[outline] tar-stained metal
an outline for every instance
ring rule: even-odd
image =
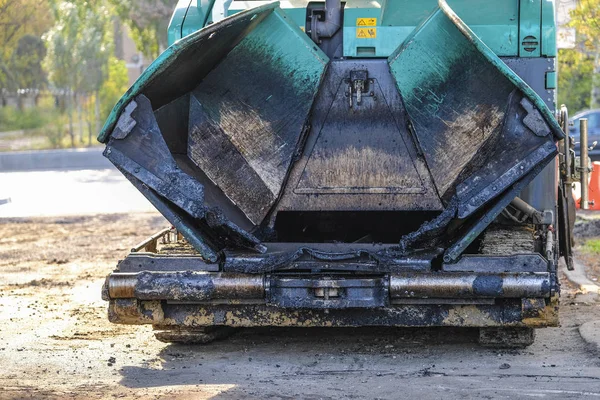
[[[226,19],[217,24],[212,24],[179,40],[168,48],[149,65],[113,108],[98,137],[99,142],[106,143],[120,115],[129,102],[140,94],[144,94],[152,101],[154,106],[158,108],[187,93],[191,87],[195,87],[228,53],[235,46],[256,26],[260,23],[277,8],[277,3],[272,3],[241,12]]]
[[[117,300],[111,300],[109,307],[110,322],[134,324],[151,324],[162,327],[176,326],[187,327],[198,327],[220,325],[236,327],[270,326],[293,327],[343,327],[376,326],[422,327],[433,326],[490,327],[529,327],[536,328],[548,326],[557,326],[556,300],[549,302],[529,302],[524,311],[521,299],[504,299],[492,304],[466,305],[438,304],[404,305],[377,308],[315,309],[300,309],[284,308],[259,304],[220,305],[216,304],[175,304],[163,303],[157,308],[155,302],[141,302],[126,309],[116,306]],[[534,314],[537,309],[539,318],[529,318]]]
[[[441,7],[389,60],[330,60],[276,8],[264,7],[217,24],[175,46],[125,97],[115,109],[122,112],[104,153],[187,239],[213,271],[246,273],[239,285],[222,282],[224,293],[199,262],[189,266],[197,271],[139,275],[137,298],[206,302],[228,293],[259,290],[255,283],[269,273],[276,273],[263,283],[268,302],[287,308],[379,308],[389,306],[387,287],[379,284],[391,274],[430,272],[422,281],[431,283],[441,271],[465,272],[484,268],[485,260],[460,262],[466,250],[556,154],[555,138],[562,136],[545,107],[526,85],[488,53],[442,2]],[[399,244],[371,249],[357,244],[338,250],[306,242],[278,249],[269,240],[277,240],[276,223],[279,213],[310,212],[415,212],[415,225],[441,212],[416,230],[390,240]],[[520,323],[521,307],[507,302],[498,305],[480,304],[444,310],[402,308],[428,314],[420,318],[382,316],[382,322],[439,324]],[[484,274],[466,285],[457,296],[500,298],[506,295],[508,278]],[[337,272],[369,275],[358,280],[338,279],[335,288],[312,287],[308,274],[333,274]],[[522,271],[542,272],[538,259],[488,257],[497,272],[510,272],[510,261],[524,262]],[[247,220],[246,230],[233,223],[218,206],[221,198]],[[530,296],[548,297],[556,289],[554,279]],[[204,188],[209,181],[217,193],[215,204],[207,204]],[[528,290],[526,279],[511,281],[518,289]],[[131,312],[138,306],[115,305]],[[168,121],[186,115],[186,123]],[[281,275],[306,274],[285,280]],[[114,126],[113,113],[106,126]]]
[[[293,166],[280,200],[275,206],[274,213],[287,210],[300,211],[365,211],[432,210],[441,211],[443,207],[437,193],[415,137],[410,131],[408,117],[386,61],[382,59],[360,60],[331,60],[311,112],[310,127],[300,158]],[[356,93],[350,90],[352,73],[357,71],[368,71],[368,90],[360,105],[356,104]],[[354,106],[349,108],[349,95],[354,97]]]
[[[548,149],[550,155],[546,157],[545,162],[536,164],[530,173],[518,181],[498,199],[480,216],[466,232],[447,249],[444,255],[444,262],[456,261],[463,252],[494,220],[510,203],[526,185],[530,183],[533,179],[542,169],[556,154],[556,148],[552,145],[552,150]]]
[[[226,252],[226,258],[222,269],[229,272],[260,273],[289,270],[342,270],[365,271],[373,273],[413,270],[430,270],[432,260],[441,253],[441,249],[432,249],[428,251],[414,252],[408,256],[397,246],[388,246],[382,247],[351,245],[341,245],[334,249],[328,249],[316,244],[312,249],[308,243],[303,245],[287,246],[280,250],[269,251],[260,255],[239,254],[240,252]]]
[[[294,155],[301,141],[305,123],[321,82],[321,77],[325,70],[326,62],[317,50],[306,44],[280,13],[274,12],[243,39],[216,68],[211,71],[194,91],[190,101],[190,114],[188,155],[248,217],[256,225],[260,224],[278,197]]]
[[[482,255],[463,255],[456,263],[445,263],[441,266],[443,271],[454,272],[489,272],[493,273],[510,272],[545,272],[548,270],[547,265],[547,261],[538,253],[520,254],[504,256]]]

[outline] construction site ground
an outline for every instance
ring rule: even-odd
[[[99,296],[104,278],[133,245],[168,224],[156,213],[131,214],[0,219],[0,399],[45,398],[67,399],[71,398],[284,399],[378,399],[539,398],[564,399],[600,396],[600,353],[593,343],[582,339],[579,326],[600,320],[600,308],[594,278],[597,274],[594,257],[578,249],[578,265],[584,269],[588,263],[592,269],[580,272],[578,284],[562,278],[560,327],[538,330],[536,342],[528,348],[520,350],[498,350],[483,348],[477,344],[477,330],[463,329],[246,329],[227,339],[207,345],[172,345],[155,341],[151,326],[119,326],[107,322],[106,305]],[[578,243],[600,234],[600,219],[589,218],[578,222]],[[581,224],[595,224],[583,228]]]

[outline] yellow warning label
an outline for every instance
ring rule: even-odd
[[[356,26],[376,26],[377,24],[377,18],[357,18],[356,22]]]
[[[366,39],[370,39],[378,37],[377,36],[377,29],[375,28],[357,28],[356,31],[356,38]]]
[[[305,29],[305,26],[300,26],[300,28],[304,33]]]

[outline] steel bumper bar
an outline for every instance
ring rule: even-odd
[[[104,299],[109,301],[109,321],[122,324],[150,324],[162,328],[220,326],[245,327],[267,326],[312,327],[396,326],[527,327],[557,326],[558,322],[558,296],[550,290],[550,275],[546,273],[515,273],[493,274],[461,273],[413,273],[358,277],[283,275],[261,275],[190,271],[182,272],[144,272],[134,273],[113,273],[107,278],[103,293]]]
[[[347,277],[289,276],[186,271],[182,272],[154,272],[145,271],[136,273],[112,273],[107,279],[105,287],[105,298],[112,299],[135,298],[141,300],[162,300],[180,302],[204,302],[214,300],[264,300],[268,303],[272,303],[274,297],[279,296],[287,290],[295,291],[297,297],[313,297],[325,300],[359,297],[368,297],[371,293],[391,299],[432,299],[441,298],[464,299],[525,298],[549,298],[551,294],[551,278],[549,273],[512,273],[494,274],[445,272],[393,274],[376,277]],[[364,305],[368,308],[378,305]]]

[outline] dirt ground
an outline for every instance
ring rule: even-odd
[[[106,304],[99,298],[103,278],[114,266],[118,257],[124,257],[131,246],[167,224],[159,214],[146,214],[0,220],[0,398],[88,398],[269,399],[407,398],[424,399],[495,398],[558,398],[600,397],[600,355],[588,347],[578,334],[578,326],[587,321],[600,319],[600,302],[578,297],[576,288],[564,281],[562,287],[561,327],[538,330],[536,342],[527,349],[504,351],[481,348],[476,342],[476,330],[442,329],[415,330],[405,329],[267,329],[243,331],[226,340],[204,346],[166,345],[155,340],[150,327],[111,325],[106,318]]]
[[[600,212],[594,211],[579,211],[574,231],[575,234],[578,239],[574,248],[576,254],[580,261],[586,265],[586,275],[591,281],[600,283],[600,256],[596,253],[585,251],[584,246],[587,239],[600,239]]]

